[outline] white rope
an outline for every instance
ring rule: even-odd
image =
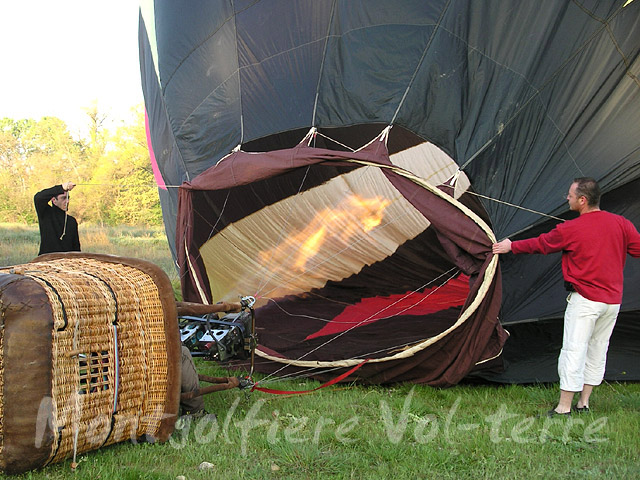
[[[263,289],[274,279],[277,273],[274,268],[271,275],[265,277],[263,282],[259,285],[253,296],[258,296]],[[280,230],[276,245],[279,245],[285,235],[285,229],[290,222],[286,221],[285,222]],[[301,192],[305,182],[308,174],[310,170],[310,166],[307,166],[305,173],[301,181],[297,194]],[[294,219],[293,204],[289,204],[290,217]],[[311,135],[311,139],[315,133],[315,129],[312,129],[307,136]],[[293,255],[293,251],[287,259],[287,260]],[[274,290],[272,289],[268,294],[269,293]]]
[[[467,193],[489,200],[506,205],[511,207],[516,208],[543,216],[564,222],[565,220],[561,218],[531,209],[514,204],[504,201],[490,197],[468,190],[467,189]]]
[[[442,10],[439,17],[423,51],[420,59],[418,62],[410,80],[391,120],[389,124],[393,124],[412,86],[434,38],[439,29],[444,16],[451,2],[450,0],[449,0]]]
[[[150,184],[133,184],[111,183],[79,183],[75,186],[99,186],[103,187],[124,188],[139,188],[143,187],[148,188],[160,188],[156,183]],[[163,185],[164,187],[169,188],[179,188],[183,185]]]
[[[289,280],[274,287],[261,296],[263,298],[282,286],[288,285],[300,278],[311,273],[339,255],[368,239],[365,237],[360,237],[332,255],[315,264],[312,268],[308,268],[303,272],[289,279]],[[400,216],[394,221],[386,223],[384,225],[376,227],[376,230],[381,230],[391,226],[405,216],[411,214],[407,211],[404,215]],[[290,258],[295,254],[292,252],[285,260]],[[274,273],[271,278],[275,278],[276,274]]]
[[[364,238],[360,238],[356,241],[352,242],[344,248],[333,255],[316,264],[313,268],[307,269],[302,273],[290,279],[286,283],[282,283],[261,295],[262,290],[278,275],[276,269],[271,269],[269,275],[265,277],[265,281],[258,288],[253,296],[260,296],[263,298],[271,293],[278,288],[291,283],[299,278],[312,272],[340,254],[358,244],[359,242],[364,241]],[[308,142],[307,144],[318,135],[322,136],[327,139],[352,151],[357,151],[350,147],[339,142],[317,131],[316,127],[312,127],[300,143]],[[392,126],[387,126],[378,137],[374,138],[371,142],[360,148],[364,148],[378,138],[385,141]],[[276,242],[276,245],[279,245],[284,235],[284,231],[289,222],[285,222],[280,231],[279,237]],[[307,176],[309,172],[310,166],[308,166],[297,193],[301,191]],[[296,253],[292,251],[284,260],[289,259]],[[290,208],[290,212],[293,219],[293,206],[291,203]],[[380,228],[385,228],[394,222],[389,222]]]
[[[71,466],[72,469],[75,469],[77,465],[77,446],[79,431],[79,427],[77,419],[74,423],[73,449],[73,458]],[[78,407],[78,399],[79,395],[76,391],[73,396],[76,397],[75,404],[76,402],[76,411]]]
[[[333,23],[333,18],[335,13],[336,5],[336,0],[333,0],[332,7],[330,16],[325,37],[325,41],[323,49],[322,59],[318,75],[318,79],[316,87],[316,92],[313,109],[311,123],[312,126],[315,126],[315,122],[318,102],[319,98],[319,93],[326,57],[328,43],[330,36],[331,27]]]
[[[478,293],[466,310],[462,312],[455,324],[445,330],[439,334],[416,344],[410,348],[388,357],[374,359],[370,359],[369,363],[379,363],[409,357],[435,343],[459,327],[476,311],[488,290],[497,268],[498,256],[494,255],[489,262],[481,283]],[[349,162],[365,165],[369,165],[389,169],[408,179],[442,199],[454,205],[475,222],[487,235],[491,242],[496,242],[495,236],[487,224],[473,211],[453,198],[429,184],[419,177],[399,167],[379,164],[349,158]],[[256,349],[256,355],[275,362],[298,367],[350,367],[362,362],[363,358],[335,361],[320,361],[292,360],[285,359],[271,355]],[[283,366],[280,370],[287,367]]]
[[[212,225],[210,222],[208,222],[211,228],[208,239],[210,239],[224,212],[225,211],[230,194],[230,191],[228,191],[221,211],[215,224]],[[191,264],[191,262],[188,256],[188,250],[185,262],[192,272],[197,283],[197,277],[195,277],[195,273]],[[195,258],[196,261],[202,256],[199,250]],[[186,235],[186,231],[183,239],[185,243],[185,250],[187,250]],[[180,282],[182,283],[184,276],[183,274],[180,278]],[[201,217],[206,221],[208,219]],[[201,288],[198,284],[198,287],[201,291]],[[179,264],[178,266],[179,270],[180,268]],[[206,304],[206,300],[203,302]]]
[[[493,257],[483,281],[482,288],[468,309],[462,314],[454,325],[441,334],[416,344],[410,349],[389,357],[373,360],[374,362],[390,360],[411,355],[442,338],[463,323],[476,309],[485,294],[496,267],[496,257]],[[382,165],[375,163],[350,159],[352,163],[379,168],[388,168],[393,170],[417,184],[455,205],[478,224],[487,234],[490,240],[495,241],[493,233],[486,223],[472,211],[447,195],[431,186],[422,179],[401,168],[394,166]],[[333,367],[338,368],[355,365],[363,360],[359,359],[349,359],[336,362],[321,362],[300,360],[314,351],[327,345],[331,340],[303,355],[299,360],[295,361],[288,360],[284,363],[282,358],[273,357],[257,349],[256,354],[266,359],[285,364],[270,376],[275,375],[289,365],[309,367],[315,369],[319,367]],[[334,338],[338,338],[372,317],[368,317]],[[305,139],[314,137],[317,131],[312,127]],[[358,239],[345,249],[351,248],[364,239]],[[384,133],[388,133],[390,126],[388,126],[379,140],[386,139]],[[373,315],[377,315],[391,306],[387,306]],[[318,268],[321,264],[332,259],[328,258],[313,268]],[[278,308],[282,307],[275,302]],[[385,227],[392,224],[388,223]],[[271,278],[275,277],[274,273]],[[325,136],[330,140],[334,140]],[[264,288],[264,284],[260,289]]]
[[[316,135],[321,136],[336,144],[341,146],[346,149],[352,152],[356,151],[357,150],[336,140],[318,131],[317,130]]]
[[[68,210],[65,210],[65,217],[64,221],[63,230],[61,235],[59,238],[61,242],[66,234],[66,230],[68,215]]]
[[[370,360],[374,363],[409,357],[439,340],[461,325],[477,308],[484,297],[497,267],[497,256],[493,256],[488,266],[478,293],[467,309],[463,311],[454,325],[434,337],[416,343],[410,348],[388,357]],[[309,367],[313,369],[328,367],[333,368],[339,368],[356,365],[363,360],[353,358],[335,362],[311,361],[301,360],[317,350],[369,320],[374,316],[391,307],[394,304],[387,306],[319,346],[306,353],[297,360],[291,361],[269,355],[256,348],[256,355],[284,365],[269,376],[273,376],[290,365],[300,367]],[[489,227],[479,216],[459,202],[429,184],[424,180],[405,170],[393,165],[381,165],[376,163],[349,159],[347,161],[361,165],[379,168],[387,168],[394,171],[429,191],[435,195],[453,204],[481,227],[491,241],[495,242],[495,236]],[[311,138],[318,132],[313,128],[305,138]],[[359,239],[345,248],[350,248],[363,239]],[[343,144],[344,148],[351,148]],[[384,130],[388,133],[389,127]],[[325,259],[324,262],[331,260]],[[330,140],[334,140],[324,136]]]
[[[185,256],[190,272],[191,270],[191,275],[195,283],[202,303],[206,305],[210,303],[207,300],[206,295],[203,288],[200,283],[194,267],[191,261],[187,242],[185,236],[184,242],[185,252]]]
[[[412,294],[420,292],[457,268],[452,266],[452,268],[414,290],[405,294],[406,295],[393,304],[383,308],[371,315],[376,316],[385,309],[390,307],[403,300]],[[295,314],[287,311],[278,303],[276,299],[265,297],[260,297],[271,302],[281,310],[285,314],[290,317],[306,318],[321,321],[327,323],[334,321],[331,319],[318,317],[307,315]],[[459,269],[456,273],[449,278],[441,285],[439,287],[429,294],[430,295],[449,281],[458,273]],[[423,297],[421,300],[403,310],[401,313],[421,303],[426,297]],[[362,322],[351,322],[358,324],[355,326],[362,324]],[[370,318],[363,320],[366,322]]]
[[[445,285],[460,272],[457,267],[453,267],[434,279],[418,288],[410,292],[406,293],[403,297],[371,314],[364,319],[354,323],[352,326],[329,339],[296,359],[295,362],[299,362],[304,358],[362,325],[369,322],[373,318],[377,317],[381,313],[399,303],[413,294],[420,292],[439,279],[455,270],[455,272],[444,282],[418,301],[399,312],[390,316],[397,316],[421,303]],[[274,372],[268,375],[265,379],[271,378],[293,363],[289,362],[284,365]],[[383,351],[394,350],[402,347],[401,344],[396,346],[388,347],[378,351]],[[357,357],[352,357],[342,361],[353,361]],[[274,301],[279,308],[286,313],[287,312]],[[418,343],[415,341],[408,344],[413,344]],[[358,359],[358,363],[362,361]]]

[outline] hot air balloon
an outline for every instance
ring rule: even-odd
[[[167,235],[180,271],[184,300],[206,303],[233,300],[244,293],[256,296],[257,368],[270,373],[306,372],[320,379],[361,364],[352,378],[371,383],[406,381],[451,386],[473,373],[500,381],[556,380],[555,361],[565,297],[558,255],[494,257],[489,248],[497,238],[530,238],[568,217],[565,190],[575,176],[593,176],[604,190],[602,207],[640,224],[640,79],[640,3],[631,1],[533,2],[275,0],[258,2],[143,2],[140,11],[140,58],[151,158],[158,184]],[[628,262],[618,341],[613,337],[607,378],[640,378],[632,359],[637,351],[640,267]],[[501,374],[490,370],[506,357],[507,369]]]

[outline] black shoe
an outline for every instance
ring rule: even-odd
[[[203,407],[203,409],[193,410],[182,410],[180,417],[184,417],[199,418],[203,416],[205,416],[209,414],[208,410],[207,412]]]
[[[571,415],[571,411],[563,413],[560,413],[555,410],[556,409],[552,409],[548,411],[546,415],[548,418],[552,418],[558,416],[566,417]]]
[[[577,414],[589,413],[590,411],[589,406],[577,407],[577,405],[572,408],[573,413],[579,413]]]
[[[209,412],[203,408],[204,409],[201,409],[189,412],[188,415],[189,415],[194,419],[198,419],[203,417],[209,415]]]

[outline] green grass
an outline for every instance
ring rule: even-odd
[[[461,385],[446,390],[417,385],[375,386],[350,386],[324,389],[308,395],[281,396],[235,390],[215,393],[205,397],[206,407],[217,418],[183,419],[169,441],[160,445],[123,443],[81,455],[76,474],[79,478],[152,479],[174,479],[181,474],[190,479],[220,478],[287,479],[449,478],[453,479],[524,478],[558,479],[567,478],[639,478],[640,468],[637,462],[640,394],[639,384],[602,384],[592,396],[593,413],[565,419],[536,418],[556,401],[558,386],[493,386]],[[71,478],[70,462],[66,461],[16,478],[47,479]],[[275,388],[304,390],[318,386],[314,381],[297,379],[270,385]],[[225,375],[229,373],[209,362],[197,360],[199,372],[211,375]],[[210,471],[200,471],[197,467],[205,461],[215,465]]]
[[[442,479],[561,479],[640,478],[640,466],[637,460],[640,444],[640,383],[606,383],[595,389],[591,400],[592,414],[557,419],[537,418],[557,402],[558,385],[460,385],[445,390],[419,385],[368,386],[346,385],[322,389],[307,395],[279,395],[231,390],[205,396],[206,409],[217,416],[195,420],[183,419],[169,441],[163,444],[138,444],[127,442],[80,455],[76,472],[71,471],[70,460],[12,478],[27,479],[174,479],[181,474],[188,479],[393,479]],[[81,226],[83,250],[142,257],[171,268],[167,245],[158,229],[96,229]],[[30,260],[37,247],[28,243],[37,240],[37,230],[0,225],[2,257],[12,259],[8,265]],[[305,390],[317,387],[319,383],[302,378],[279,381],[265,379],[262,385],[285,390]],[[209,361],[195,359],[199,372],[211,376],[240,375],[244,372],[230,372]],[[207,471],[197,469],[203,461],[214,465]],[[16,262],[14,250],[27,257]],[[15,248],[5,245],[7,237],[16,244]]]
[[[105,227],[82,224],[79,228],[80,241],[83,252],[92,253],[100,253],[124,256],[147,260],[159,266],[166,272],[173,283],[179,283],[178,275],[172,259],[165,233],[164,227],[132,227],[128,226],[114,227]],[[28,225],[0,223],[0,266],[17,265],[31,261],[37,256],[39,247],[39,231],[37,225]]]

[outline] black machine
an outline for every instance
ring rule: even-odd
[[[245,359],[249,358],[257,342],[255,334],[255,320],[253,306],[256,298],[250,297],[241,297],[242,310],[238,313],[230,313],[219,318],[218,314],[214,313],[198,316],[182,316],[178,318],[182,344],[189,348],[193,356],[199,356],[220,362],[224,362],[233,359]]]

